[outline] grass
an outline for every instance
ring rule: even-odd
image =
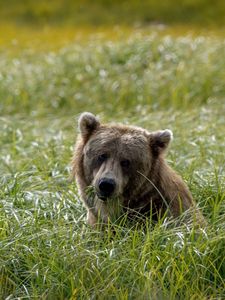
[[[224,59],[225,53],[224,40],[220,38],[197,37],[193,38],[189,36],[181,37],[161,36],[151,31],[144,35],[135,34],[126,39],[105,41],[100,38],[96,40],[93,35],[88,43],[83,42],[60,48],[57,52],[38,53],[34,55],[27,50],[13,58],[2,52],[1,69],[1,81],[0,94],[2,101],[0,105],[2,113],[12,113],[18,111],[18,106],[27,114],[34,110],[39,112],[67,110],[76,106],[76,111],[81,111],[95,103],[95,113],[104,110],[116,113],[118,106],[124,109],[129,105],[130,109],[136,110],[137,103],[140,110],[150,105],[156,109],[174,107],[194,107],[200,104],[206,104],[213,98],[224,99],[224,83],[223,85],[225,63]]]
[[[0,167],[1,171],[0,184],[0,299],[184,299],[225,299],[225,248],[224,139],[224,120],[225,104],[224,100],[225,56],[224,37],[177,36],[146,31],[142,34],[137,33],[116,38],[91,36],[79,42],[58,46],[53,50],[35,51],[35,45],[8,53],[2,52],[0,56],[0,146],[1,152]],[[85,211],[80,202],[75,182],[69,182],[70,162],[76,135],[76,117],[83,109],[98,113],[104,121],[114,121],[140,125],[151,130],[169,128],[173,130],[175,137],[168,155],[169,163],[183,176],[208,222],[207,228],[200,230],[174,226],[165,222],[153,226],[147,222],[146,228],[116,226],[114,235],[110,227],[104,232],[90,229],[85,223]]]

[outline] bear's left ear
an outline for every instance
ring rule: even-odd
[[[92,133],[95,130],[100,126],[100,123],[96,116],[91,113],[87,112],[85,112],[81,114],[78,120],[78,127],[80,131],[83,138],[88,138]]]
[[[152,153],[156,156],[165,151],[168,146],[170,142],[173,138],[173,134],[171,130],[167,129],[164,130],[150,133],[150,146],[152,150]]]

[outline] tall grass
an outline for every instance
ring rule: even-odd
[[[224,67],[225,57],[223,38],[162,37],[157,35],[134,36],[127,40],[110,42],[92,39],[81,45],[70,45],[58,51],[39,54],[27,51],[17,54],[13,57],[0,53],[0,171],[0,299],[225,299],[225,258],[224,145]],[[168,155],[169,162],[183,177],[188,184],[197,203],[208,221],[207,228],[197,230],[189,227],[176,227],[169,220],[153,225],[147,220],[145,226],[126,227],[115,225],[112,231],[110,226],[104,231],[90,229],[86,224],[85,213],[74,182],[69,182],[70,164],[76,132],[75,118],[83,110],[99,113],[104,121],[116,121],[139,125],[151,130],[169,128],[173,130],[175,138]]]
[[[34,110],[43,111],[49,110],[53,112],[60,110],[69,110],[76,106],[76,111],[81,111],[87,107],[91,107],[96,113],[105,110],[115,113],[118,107],[125,110],[129,105],[129,110],[144,109],[148,105],[155,109],[172,107],[179,108],[194,107],[200,104],[205,104],[214,98],[224,101],[225,42],[220,38],[209,38],[203,37],[191,38],[190,36],[174,38],[169,36],[161,37],[156,34],[140,36],[134,36],[125,41],[111,42],[90,40],[89,44],[73,45],[63,48],[56,53],[52,52],[33,56],[26,52],[13,59],[3,55],[0,64],[1,73],[0,82],[0,96],[2,100],[0,104],[1,113],[14,113],[21,110],[28,114]]]

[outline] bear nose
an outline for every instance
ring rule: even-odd
[[[104,201],[106,197],[107,199],[113,192],[115,190],[116,184],[114,180],[109,178],[103,178],[99,181],[99,185],[98,185],[100,193],[100,197],[101,199],[101,196]]]

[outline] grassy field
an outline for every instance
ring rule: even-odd
[[[0,55],[0,171],[0,299],[193,299],[225,299],[225,243],[224,144],[225,126],[224,122],[225,108],[225,41],[222,35],[214,36],[183,34],[153,29],[118,31],[118,29],[95,33],[83,29],[75,34],[73,30],[54,36],[51,30],[46,32],[46,38],[32,36],[34,43],[29,42],[30,31],[18,32],[17,38],[2,44]],[[114,236],[110,227],[105,233],[90,229],[85,222],[85,211],[80,202],[75,183],[69,181],[70,161],[77,132],[76,127],[77,116],[84,110],[99,114],[103,121],[116,121],[143,126],[150,130],[170,128],[174,133],[174,139],[168,154],[169,163],[183,176],[208,222],[207,228],[200,230],[185,227],[174,227],[172,223],[146,224],[147,228],[126,228],[118,226]],[[12,38],[15,32],[12,28]]]

